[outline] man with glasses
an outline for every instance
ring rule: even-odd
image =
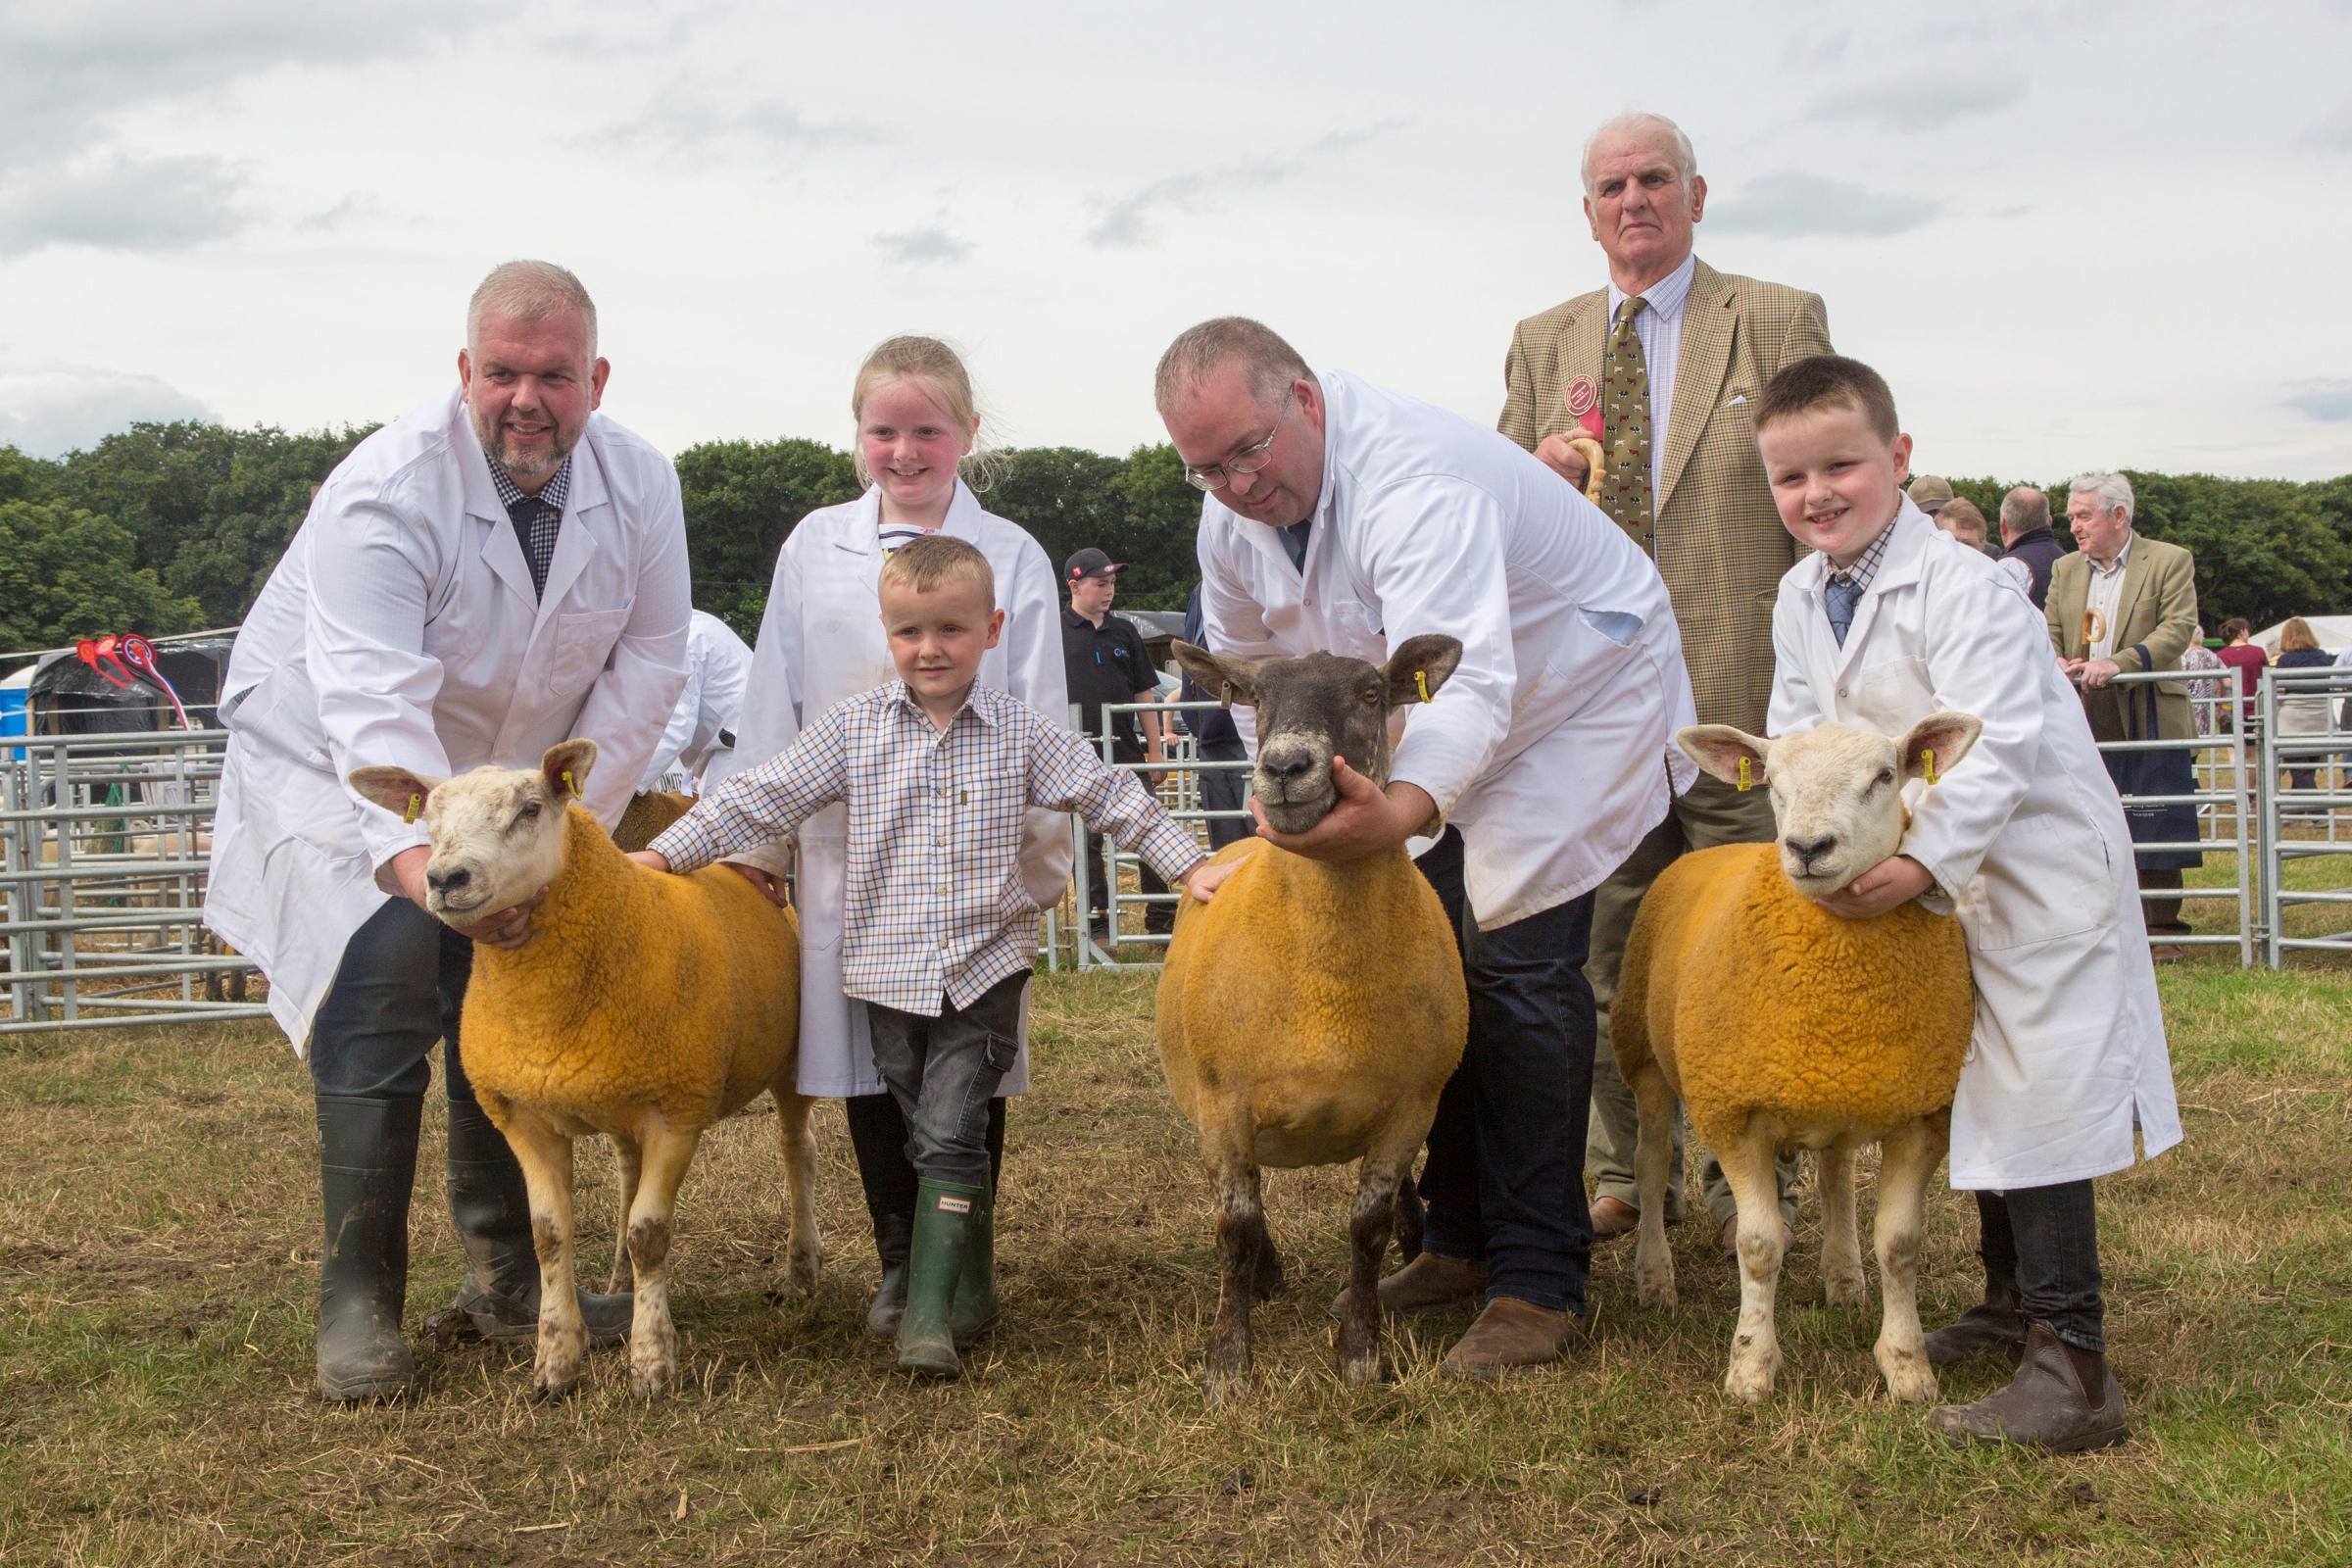
[[[1670,739],[1693,714],[1674,617],[1656,569],[1606,516],[1496,432],[1337,371],[1314,373],[1286,342],[1259,322],[1228,317],[1188,329],[1159,362],[1156,404],[1192,483],[1206,492],[1199,537],[1204,632],[1218,653],[1252,661],[1327,650],[1379,662],[1416,633],[1445,633],[1463,642],[1461,663],[1429,704],[1407,710],[1386,789],[1335,760],[1333,809],[1307,834],[1261,833],[1283,849],[1325,859],[1349,859],[1411,844],[1460,934],[1472,1004],[1469,1047],[1441,1101],[1419,1188],[1430,1208],[1423,1253],[1380,1286],[1383,1306],[1402,1312],[1484,1298],[1482,1315],[1446,1358],[1449,1371],[1484,1376],[1558,1358],[1583,1311],[1589,1238],[1581,1176],[1593,1037],[1592,997],[1581,974],[1595,888],[1658,820],[1694,771]],[[1235,710],[1246,739],[1254,740],[1249,710]]]

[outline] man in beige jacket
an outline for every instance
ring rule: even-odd
[[[1785,363],[1832,351],[1821,298],[1778,284],[1718,272],[1693,255],[1693,234],[1708,194],[1689,139],[1670,120],[1634,113],[1604,122],[1585,147],[1584,211],[1608,263],[1609,283],[1520,322],[1506,358],[1507,396],[1498,428],[1581,489],[1590,482],[1589,462],[1569,443],[1591,432],[1599,441],[1608,472],[1596,499],[1652,557],[1670,591],[1700,719],[1762,732],[1773,677],[1771,614],[1779,581],[1796,556],[1774,507],[1751,428],[1749,403]],[[1591,1217],[1598,1241],[1633,1230],[1636,1106],[1616,1068],[1606,1025],[1625,939],[1641,897],[1661,870],[1683,852],[1720,844],[1770,840],[1775,827],[1765,791],[1741,794],[1703,776],[1598,893],[1587,974],[1594,987],[1600,1025],[1587,1168],[1596,1187]],[[1730,1192],[1711,1158],[1703,1176],[1709,1212],[1725,1238],[1737,1217]],[[1681,1204],[1681,1128],[1677,1125],[1670,1205]],[[1782,1166],[1784,1211],[1792,1218],[1791,1159]]]

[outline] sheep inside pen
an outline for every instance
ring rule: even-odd
[[[1742,1300],[1725,1391],[1751,1402],[1770,1394],[1780,1362],[1773,1307],[1785,1250],[1773,1168],[1781,1148],[1817,1150],[1825,1217],[1824,1289],[1832,1303],[1856,1303],[1866,1297],[1854,1209],[1853,1152],[1877,1142],[1884,1155],[1875,1230],[1884,1309],[1875,1356],[1895,1397],[1922,1402],[1937,1395],[1917,1314],[1916,1264],[1927,1185],[1947,1149],[1950,1107],[1971,1035],[1974,1000],[1961,925],[1914,901],[1866,920],[1843,919],[1816,903],[1898,852],[1910,818],[1903,788],[1959,763],[1982,729],[1973,715],[1930,714],[1898,739],[1834,724],[1770,742],[1722,724],[1686,727],[1676,740],[1708,773],[1740,787],[1770,786],[1780,841],[1721,846],[1682,857],[1643,899],[1627,946],[1611,1025],[1619,1065],[1639,1103],[1637,1293],[1643,1305],[1671,1306],[1677,1294],[1663,1221],[1672,1113],[1680,1097],[1698,1135],[1715,1151],[1735,1194]]]

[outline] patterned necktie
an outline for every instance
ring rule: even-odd
[[[1604,359],[1603,423],[1606,434],[1606,469],[1601,500],[1603,507],[1641,547],[1653,555],[1649,387],[1641,342],[1634,328],[1635,318],[1647,306],[1644,297],[1628,297],[1620,307]]]
[[[1862,590],[1859,584],[1849,579],[1833,576],[1826,582],[1824,598],[1828,620],[1838,644],[1841,647],[1846,639]]]
[[[521,544],[536,595],[542,595],[559,533],[562,516],[561,509],[547,503],[541,495],[526,495],[509,506],[510,516]]]

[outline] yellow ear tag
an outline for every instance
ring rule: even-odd
[[[1751,760],[1743,756],[1739,759],[1737,789],[1740,792],[1747,792],[1752,788],[1751,773]]]
[[[1926,747],[1923,751],[1925,765],[1925,779],[1932,786],[1937,782],[1935,750]]]
[[[421,794],[412,793],[405,808],[403,818],[405,824],[414,824],[417,817],[421,804]]]
[[[1415,682],[1420,702],[1426,704],[1433,701],[1425,670],[1415,670]]]
[[[567,792],[575,798],[579,796],[579,791],[574,779],[572,770],[565,769],[561,776]]]

